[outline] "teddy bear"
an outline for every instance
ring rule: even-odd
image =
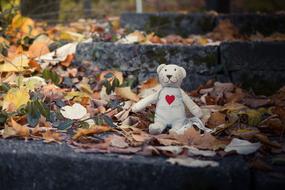
[[[169,134],[174,132],[180,134],[184,133],[186,129],[190,127],[194,124],[199,128],[210,133],[210,129],[206,128],[203,124],[199,118],[201,118],[203,114],[199,106],[195,104],[189,96],[180,88],[182,81],[186,76],[186,70],[182,67],[172,64],[162,64],[158,66],[157,70],[159,81],[161,85],[161,89],[155,93],[139,101],[132,106],[132,112],[138,112],[142,110],[150,104],[156,104],[154,123],[150,124],[149,129],[149,133],[154,135],[162,133],[166,127],[170,126]],[[188,119],[186,118],[185,105],[189,110],[195,117]]]

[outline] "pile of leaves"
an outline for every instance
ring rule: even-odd
[[[95,65],[88,62],[76,62],[74,53],[78,41],[96,39],[103,41],[127,39],[114,37],[124,33],[118,26],[118,21],[110,19],[106,22],[82,21],[65,26],[49,26],[42,23],[35,23],[32,19],[16,14],[8,28],[0,38],[1,49],[0,56],[0,116],[1,138],[15,138],[27,140],[41,140],[48,142],[67,143],[77,151],[82,152],[118,153],[126,154],[155,155],[167,157],[170,163],[193,167],[218,166],[218,160],[226,156],[234,154],[250,155],[250,161],[255,168],[270,170],[271,166],[266,163],[269,155],[273,155],[272,162],[277,163],[284,163],[284,155],[285,147],[283,134],[285,125],[285,87],[281,88],[276,94],[270,97],[258,96],[251,92],[246,91],[231,83],[223,83],[211,81],[188,93],[198,105],[202,108],[204,115],[202,119],[206,126],[214,130],[214,133],[203,133],[194,127],[189,129],[182,135],[170,134],[166,131],[160,135],[149,135],[148,130],[149,123],[153,122],[155,106],[150,106],[141,113],[131,113],[131,106],[140,99],[155,92],[161,88],[156,78],[151,78],[135,87],[132,78],[117,70],[100,71]],[[163,41],[159,37],[152,34],[141,36],[141,41]],[[140,32],[134,33],[140,37]]]

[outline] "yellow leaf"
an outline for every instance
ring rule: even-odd
[[[83,35],[75,32],[68,31],[64,31],[60,33],[60,39],[63,40],[71,41],[75,41],[79,42],[77,41],[82,41],[84,37]]]
[[[70,91],[72,92],[68,92],[65,96],[64,99],[66,100],[70,100],[72,99],[76,102],[81,102],[83,98],[87,97],[88,99],[89,95],[87,93],[78,91]]]
[[[28,90],[35,90],[33,89],[38,88],[42,86],[47,85],[45,81],[46,80],[42,78],[37,76],[33,76],[33,77],[24,78],[23,81],[23,83]]]
[[[80,86],[79,87],[80,91],[81,91],[90,95],[94,94],[93,93],[93,92],[90,85],[87,83],[82,83],[78,85]]]
[[[139,96],[133,92],[132,92],[130,87],[117,87],[115,90],[116,95],[120,96],[120,97],[135,101],[138,101],[139,100]]]
[[[7,110],[11,112],[16,111],[20,106],[25,105],[26,105],[30,98],[28,90],[25,88],[11,88],[4,97],[3,104],[3,110]]]
[[[19,14],[18,14],[13,18],[11,26],[11,30],[14,31],[20,30],[20,32],[34,36],[38,34],[38,32],[34,29],[35,25],[34,21],[31,18],[25,17]]]
[[[7,60],[5,60],[4,64],[0,64],[0,72],[20,72],[25,71],[28,67],[29,69],[29,61],[28,57],[24,55],[21,55],[17,57],[12,60],[11,62]]]

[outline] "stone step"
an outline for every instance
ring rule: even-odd
[[[0,184],[1,189],[6,190],[20,189],[23,190],[43,190],[66,189],[73,190],[77,189],[84,190],[94,189],[115,190],[119,189],[121,190],[136,189],[140,190],[155,189],[177,189],[181,190],[202,189],[250,189],[251,185],[250,171],[242,157],[236,156],[225,158],[219,161],[220,167],[196,168],[191,168],[173,165],[166,162],[164,158],[159,157],[127,156],[121,156],[113,154],[97,154],[77,153],[65,144],[45,144],[39,141],[7,140],[0,139],[0,173],[1,177]]]
[[[185,37],[191,34],[203,34],[207,33],[211,31],[218,25],[221,20],[228,19],[238,28],[241,34],[254,34],[258,32],[265,35],[269,35],[275,32],[285,33],[285,14],[260,14],[256,13],[238,14],[219,14],[219,15],[203,13],[193,13],[189,14],[171,13],[145,13],[141,14],[133,13],[125,13],[121,15],[121,26],[131,30],[140,30],[148,32],[154,32],[159,35],[163,36],[171,34],[177,34]]]
[[[242,156],[233,155],[222,158],[215,158],[219,163],[219,167],[193,168],[173,165],[166,162],[166,158],[154,156],[150,157],[135,155],[101,154],[97,153],[79,153],[75,151],[66,144],[47,144],[40,141],[27,141],[12,139],[0,139],[0,173],[1,177],[0,184],[1,189],[6,190],[44,190],[65,189],[74,190],[78,189],[83,190],[95,189],[114,190],[131,190],[135,189],[142,190],[154,189],[173,190],[173,189],[182,190],[218,189],[223,190],[227,189],[240,190],[254,189],[265,190],[270,188],[275,190],[284,189],[285,185],[284,175],[282,179],[285,170],[284,166],[276,168],[274,172],[269,173],[249,169],[248,164]]]
[[[285,42],[228,42],[222,43],[218,46],[197,46],[175,45],[151,45],[129,44],[122,44],[98,42],[92,43],[82,43],[78,45],[76,53],[76,60],[79,62],[85,60],[90,61],[103,70],[107,69],[116,68],[128,74],[131,74],[137,77],[140,82],[152,76],[156,76],[156,69],[158,65],[163,63],[170,64],[176,64],[184,67],[187,72],[187,76],[182,85],[185,90],[192,90],[196,88],[200,85],[211,79],[224,82],[233,82],[239,84],[248,89],[252,89],[260,94],[272,94],[285,84],[285,75],[283,74],[285,69],[285,55],[283,52],[285,48]]]

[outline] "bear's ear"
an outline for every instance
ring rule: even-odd
[[[180,67],[183,77],[184,79],[186,76],[186,70],[182,67]]]
[[[159,65],[157,69],[157,73],[158,73],[162,70],[165,65],[166,67],[166,64],[162,64],[160,65]]]

